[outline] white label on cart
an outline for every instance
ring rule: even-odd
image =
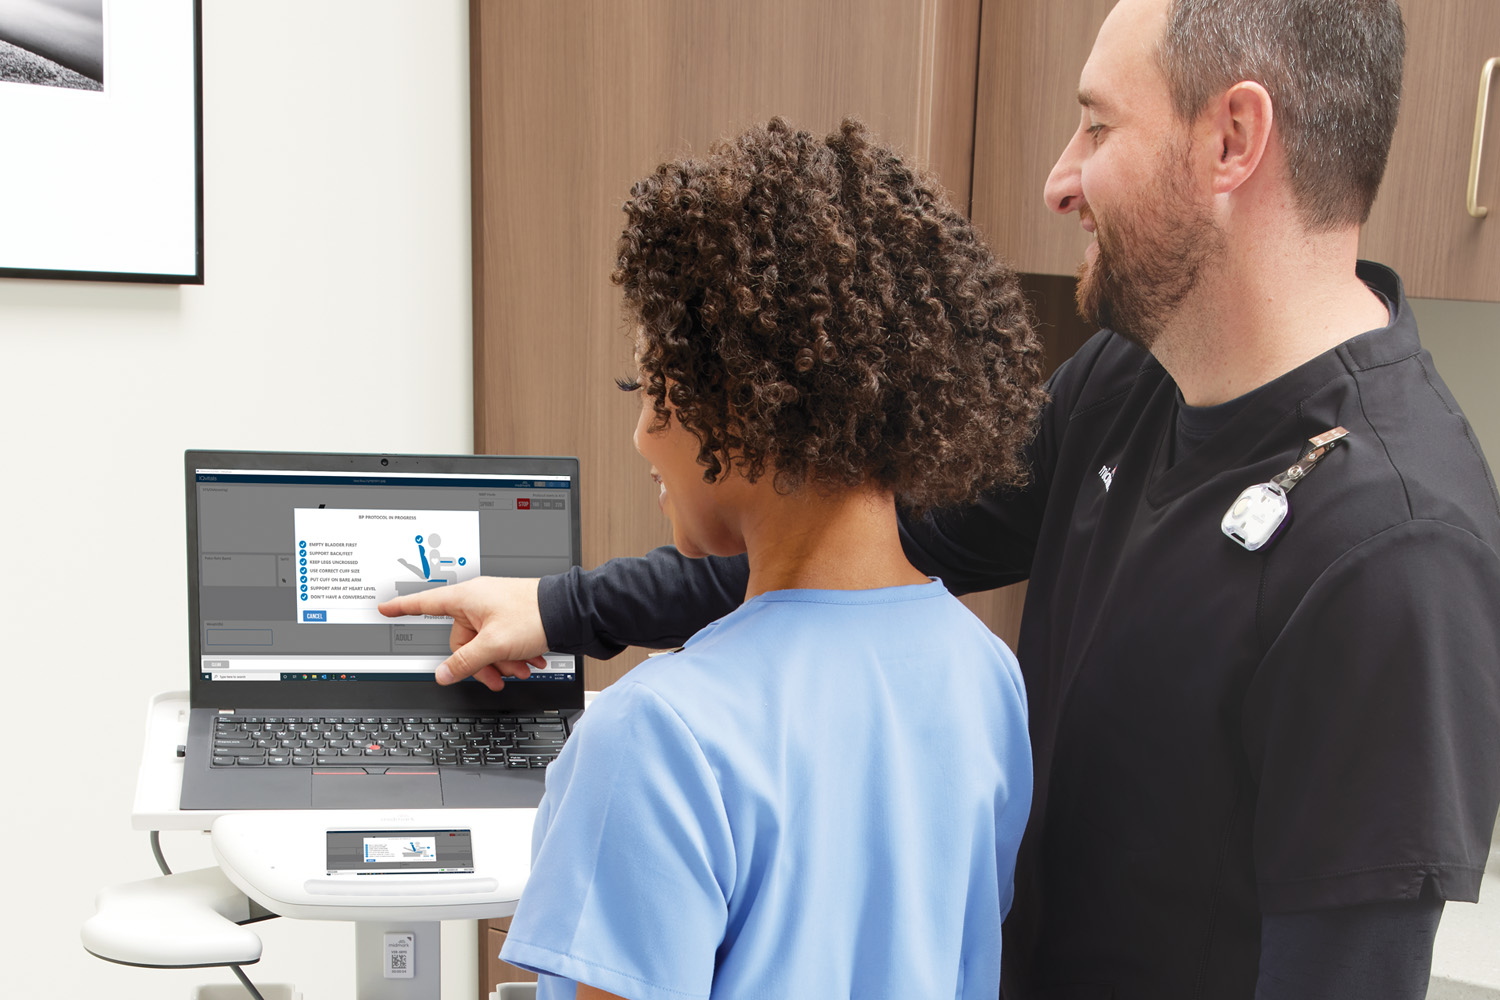
[[[413,978],[414,937],[413,933],[388,933],[384,935],[386,959],[384,977],[388,979],[408,979]]]

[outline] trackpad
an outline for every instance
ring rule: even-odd
[[[442,806],[441,781],[436,771],[404,771],[393,769],[384,773],[372,774],[352,769],[348,771],[312,772],[312,808],[344,809],[359,808],[435,808]]]

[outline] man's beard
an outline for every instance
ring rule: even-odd
[[[1194,200],[1186,165],[1169,153],[1164,166],[1139,202],[1111,210],[1107,218],[1095,215],[1096,254],[1091,264],[1087,259],[1078,268],[1076,302],[1081,317],[1099,327],[1111,329],[1149,351],[1171,316],[1195,288],[1206,266],[1224,252],[1224,234],[1213,219],[1208,207]]]

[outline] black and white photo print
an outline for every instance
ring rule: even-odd
[[[104,87],[104,0],[0,0],[0,81],[81,90],[102,91]]]

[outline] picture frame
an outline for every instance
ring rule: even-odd
[[[202,285],[204,281],[201,0],[0,0],[0,121],[10,153],[0,161],[0,278],[30,278]]]

